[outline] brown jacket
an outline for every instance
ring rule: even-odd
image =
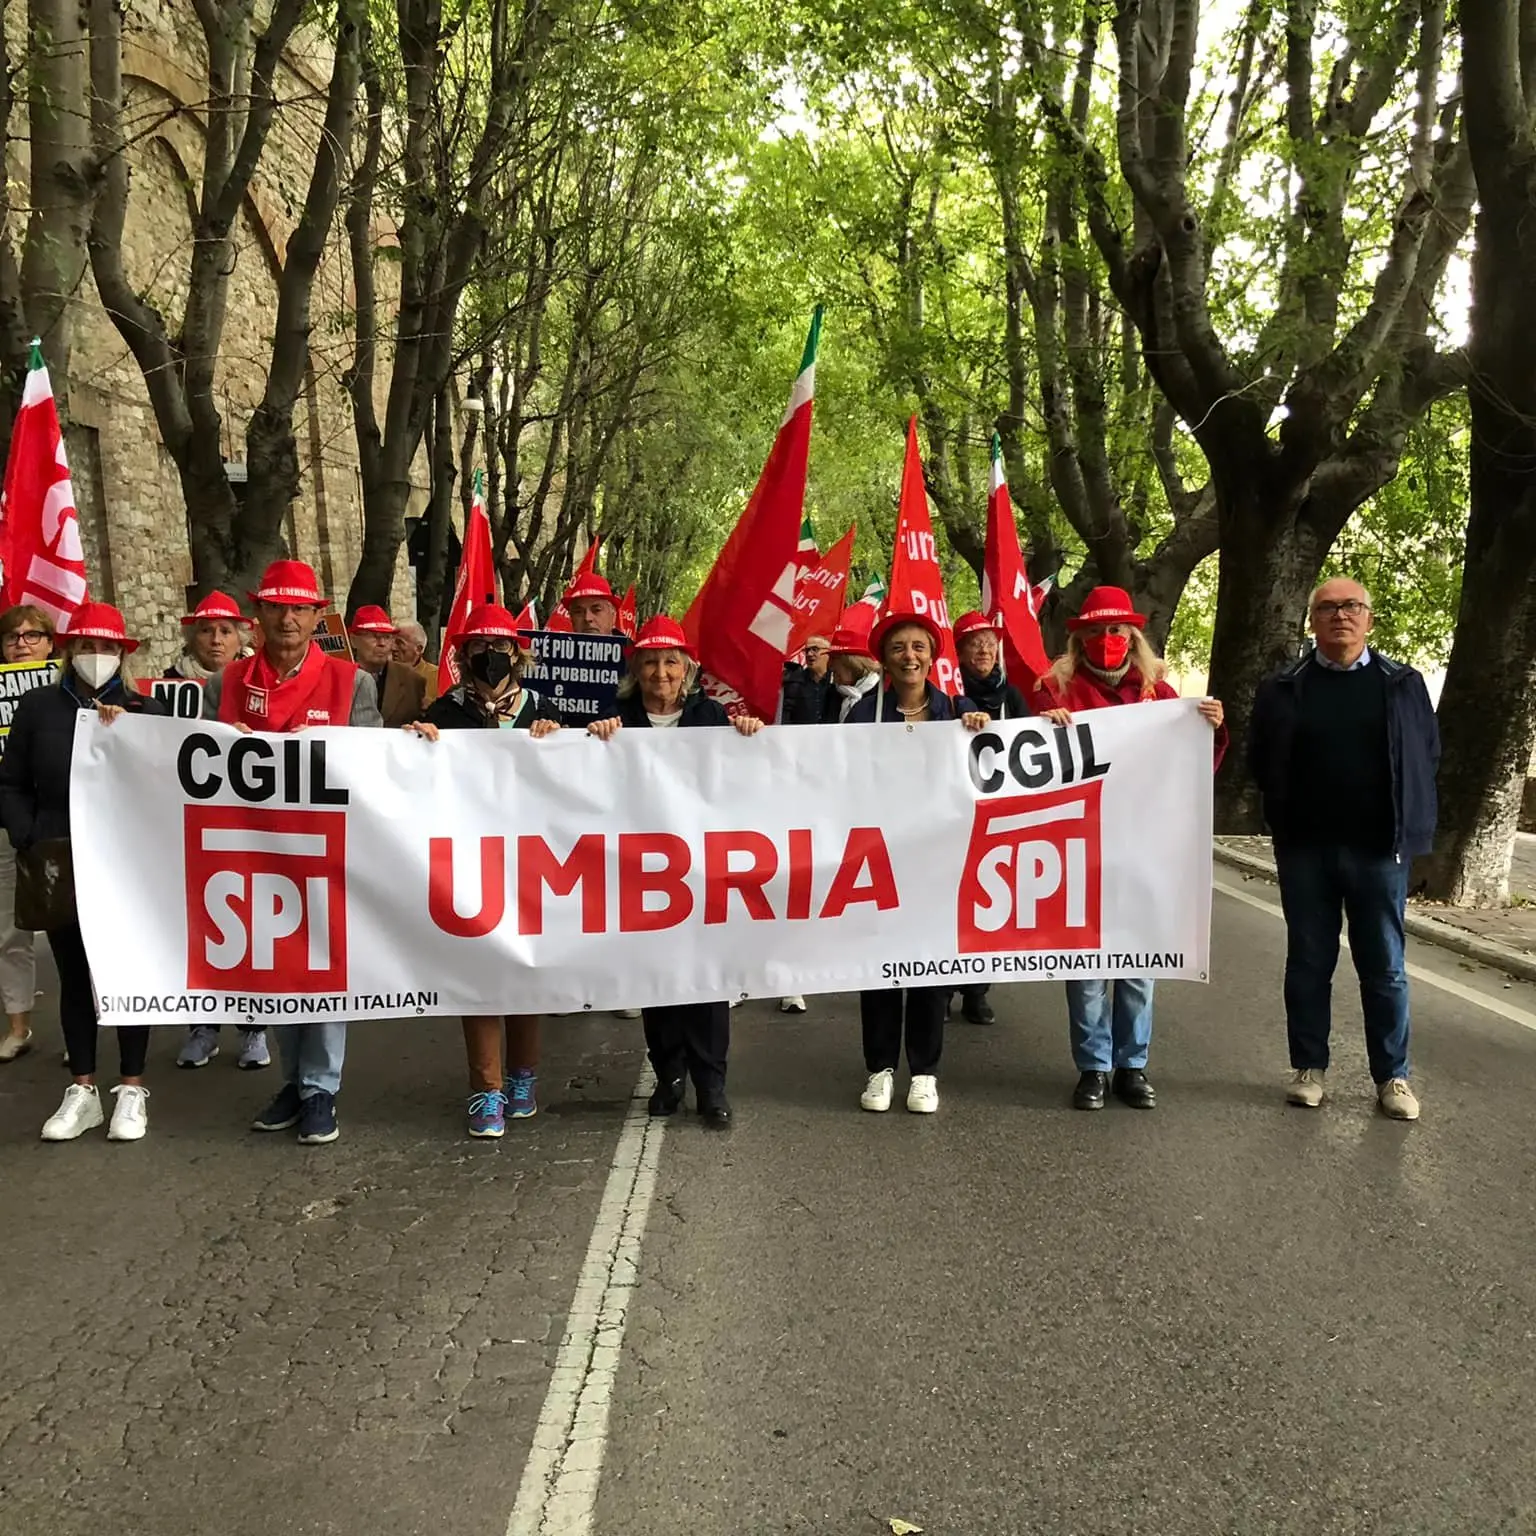
[[[385,664],[379,689],[384,729],[398,728],[421,718],[427,703],[425,681],[415,668],[399,662],[390,661]]]
[[[413,669],[425,682],[425,701],[428,705],[433,702],[437,696],[439,668],[437,664],[430,662],[423,658],[415,664]]]

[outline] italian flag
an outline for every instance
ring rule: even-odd
[[[21,403],[13,427],[0,499],[0,609],[27,603],[47,613],[60,633],[67,631],[72,616],[87,597],[87,575],[77,513],[54,396],[38,338],[33,341]]]
[[[817,354],[822,314],[819,306],[813,317],[803,355],[777,435],[751,498],[682,623],[701,660],[705,689],[729,709],[771,721],[777,714],[784,662],[792,639],[797,586],[802,567],[801,539],[807,528],[804,509]]]

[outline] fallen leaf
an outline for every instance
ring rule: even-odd
[[[887,1522],[893,1536],[922,1536],[923,1528],[896,1517],[888,1517]]]

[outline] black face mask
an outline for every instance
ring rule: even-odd
[[[513,671],[513,658],[504,652],[493,650],[486,650],[472,655],[468,660],[468,669],[471,676],[494,691],[498,690],[511,678]]]

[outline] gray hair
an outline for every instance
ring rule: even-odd
[[[1315,605],[1319,593],[1329,582],[1337,580],[1349,580],[1361,590],[1366,607],[1373,610],[1373,604],[1370,594],[1363,584],[1348,577],[1331,577],[1314,588],[1309,596],[1307,608],[1309,613]]]
[[[638,681],[637,660],[639,653],[631,650],[627,658],[627,669],[619,684],[617,695],[618,699],[626,699],[638,692]],[[700,665],[679,648],[678,653],[685,658],[685,675],[679,698],[686,698],[693,692],[700,673]]]
[[[414,644],[425,648],[427,641],[426,631],[422,625],[415,621],[403,621],[396,626],[398,632],[403,635]]]

